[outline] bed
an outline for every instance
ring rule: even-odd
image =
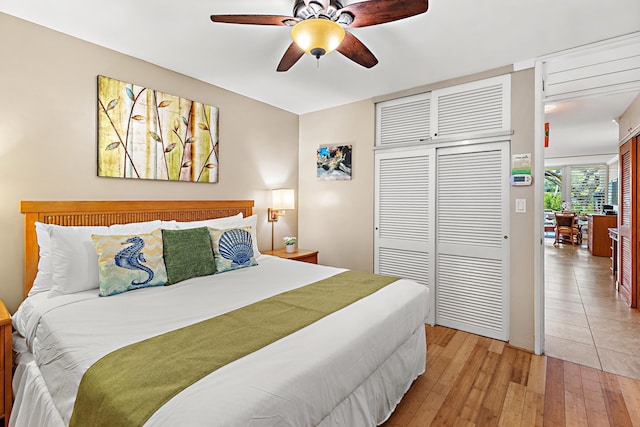
[[[9,426],[120,425],[366,426],[383,424],[414,380],[425,371],[426,349],[424,322],[428,314],[428,289],[412,281],[390,279],[258,254],[253,201],[234,201],[135,201],[21,202],[21,210],[25,215],[25,250],[24,283],[25,299],[13,317],[15,365],[13,410],[9,420]],[[151,242],[161,233],[169,286],[152,286],[125,290],[103,287],[104,264],[100,244],[132,234]],[[224,236],[243,230],[253,258],[243,268],[220,264]],[[341,283],[345,276],[386,282],[334,309],[320,314],[319,293],[331,305],[339,293],[360,287]],[[198,235],[204,227],[215,254],[216,272],[191,275],[191,270],[207,264],[199,261]],[[244,350],[199,376],[191,372],[219,356],[224,338]],[[196,375],[182,388],[168,392],[160,403],[148,403],[162,381],[173,387],[177,380]],[[74,252],[69,248],[79,234],[91,229],[94,246],[84,259],[84,252]],[[283,298],[300,301],[308,297],[303,292],[315,292],[312,307],[281,308]],[[259,320],[270,305],[278,312],[267,319],[292,318],[301,325],[280,328],[277,321]],[[189,235],[188,262],[176,255],[188,250],[176,242]],[[48,243],[56,257],[53,266],[43,264],[52,254],[44,252]],[[277,337],[254,348],[252,343],[272,333]],[[52,268],[53,286],[49,289],[41,283]],[[234,319],[236,329],[227,330],[223,319]],[[98,375],[106,360],[113,365]],[[146,258],[131,258],[151,264],[149,253]],[[99,277],[97,289],[92,281],[97,270]],[[68,264],[59,254],[68,254]],[[42,232],[51,239],[46,245]]]

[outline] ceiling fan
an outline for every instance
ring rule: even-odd
[[[374,66],[379,62],[371,51],[357,38],[353,34],[346,32],[345,28],[365,27],[403,19],[426,12],[428,7],[428,0],[373,0],[363,1],[344,6],[340,0],[296,0],[293,9],[293,16],[265,15],[211,15],[212,22],[244,24],[283,26],[290,27],[293,41],[284,54],[277,68],[279,72],[288,71],[306,52],[318,58],[334,50],[368,69]]]

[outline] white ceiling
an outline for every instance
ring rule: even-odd
[[[550,103],[545,105],[545,119],[549,124],[549,147],[545,149],[545,166],[559,166],[567,164],[605,163],[615,157],[618,150],[619,133],[617,119],[626,109],[639,92],[626,92],[617,94],[604,95],[557,103]],[[582,158],[576,159],[577,155]]]
[[[640,0],[482,0],[431,0],[427,13],[396,22],[349,30],[370,48],[381,62],[371,69],[365,69],[335,52],[323,57],[318,65],[313,57],[306,55],[286,73],[279,73],[274,70],[291,41],[287,27],[256,26],[211,23],[210,14],[258,14],[291,15],[294,0],[135,0],[112,0],[108,2],[85,0],[0,0],[1,11],[144,60],[298,114],[302,114],[515,63],[640,30]],[[570,133],[572,140],[596,153],[601,150],[585,137],[564,129],[560,119],[566,114],[559,113],[550,118],[554,148],[561,146],[562,132]],[[621,105],[617,104],[606,111],[609,124]],[[585,115],[594,111],[582,103],[574,106]],[[593,124],[594,120],[587,120],[582,126]],[[627,104],[631,99],[623,98],[620,102]]]

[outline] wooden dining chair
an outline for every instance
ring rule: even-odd
[[[579,229],[575,213],[555,213],[555,235],[554,246],[555,246],[566,238],[570,241],[572,245],[580,243],[578,241]]]

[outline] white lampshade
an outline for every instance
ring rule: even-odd
[[[295,197],[293,189],[273,189],[272,192],[272,204],[271,209],[278,210],[295,209]]]

